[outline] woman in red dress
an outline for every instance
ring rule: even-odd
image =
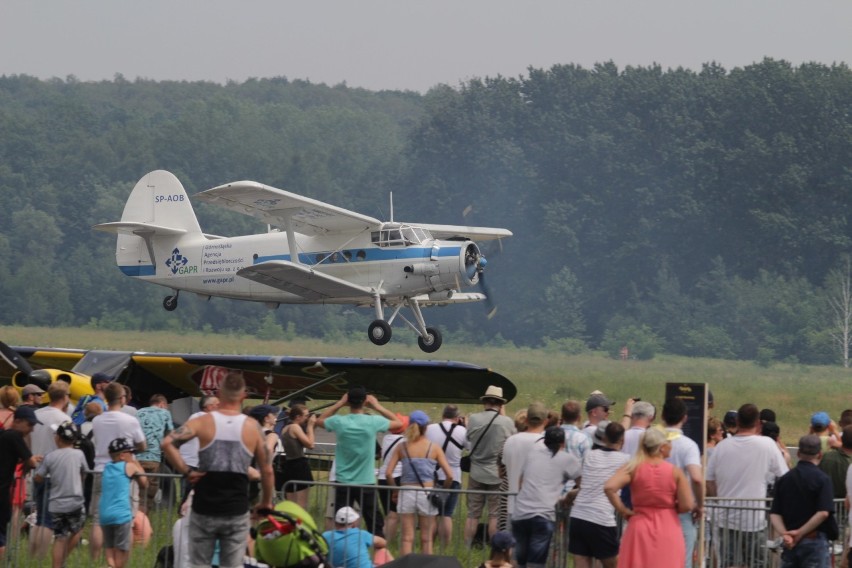
[[[692,510],[695,503],[689,484],[682,470],[665,461],[671,451],[671,444],[663,431],[650,427],[640,440],[640,451],[605,484],[604,491],[618,513],[629,521],[620,545],[618,561],[619,568],[642,568],[652,566],[659,568],[683,568],[685,561],[685,544],[678,514]],[[619,496],[620,490],[629,483],[631,487],[633,510],[626,508]]]

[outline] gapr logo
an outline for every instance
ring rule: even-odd
[[[197,273],[197,266],[194,265],[188,266],[188,259],[180,253],[179,249],[175,248],[172,253],[172,257],[165,261],[165,265],[171,270],[173,274],[182,274]]]

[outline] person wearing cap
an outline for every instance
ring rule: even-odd
[[[822,446],[822,451],[825,452],[829,449],[829,440],[836,437],[836,427],[828,414],[823,411],[819,411],[812,414],[810,424],[810,433],[819,436]]]
[[[305,404],[293,404],[289,406],[288,416],[290,423],[279,433],[284,453],[283,462],[280,472],[281,486],[278,485],[278,472],[276,472],[276,490],[285,489],[285,499],[294,501],[307,510],[310,485],[304,484],[292,484],[287,482],[313,482],[313,476],[308,459],[305,455],[305,449],[313,449],[315,444],[315,427],[317,416],[309,411]]]
[[[696,525],[703,516],[704,496],[704,478],[700,450],[697,443],[683,433],[683,427],[687,420],[687,406],[681,398],[669,398],[664,404],[662,411],[662,419],[665,431],[671,444],[671,450],[665,460],[680,469],[689,483],[693,498],[694,507],[689,511],[679,513],[679,519],[682,529],[686,550],[685,568],[692,568],[693,552],[698,534]]]
[[[583,427],[583,431],[592,439],[598,425],[601,421],[608,420],[610,411],[615,402],[611,400],[602,393],[596,391],[590,395],[585,404],[585,411],[587,415],[587,419]]]
[[[55,449],[46,454],[35,472],[34,481],[40,485],[44,486],[46,477],[50,475],[50,497],[45,513],[50,519],[50,532],[54,537],[52,556],[52,568],[63,568],[68,556],[78,543],[86,520],[86,516],[82,478],[87,470],[87,465],[83,453],[74,447],[79,435],[79,428],[65,414],[65,420],[50,427],[51,434],[54,438]]]
[[[377,536],[359,528],[361,519],[359,513],[351,507],[346,506],[337,510],[334,517],[334,530],[325,531],[322,536],[329,545],[329,552],[328,561],[330,566],[345,568],[371,568],[375,565],[369,555],[369,548],[373,548],[377,551],[386,547],[386,541],[383,537]]]
[[[15,471],[18,463],[23,463],[24,472],[34,468],[41,462],[43,456],[33,455],[24,438],[31,433],[34,426],[40,422],[35,414],[35,410],[30,406],[19,406],[13,412],[11,424],[0,431],[0,561],[5,553],[7,536],[6,532],[12,517],[12,487],[15,481]]]
[[[513,550],[516,542],[511,532],[502,530],[493,534],[490,541],[491,549],[489,559],[478,566],[478,568],[514,568],[513,557]]]
[[[797,466],[778,479],[770,512],[770,519],[773,527],[783,538],[782,566],[786,568],[803,567],[827,568],[829,564],[828,527],[826,522],[834,511],[833,492],[830,479],[818,466],[822,453],[822,443],[818,436],[811,434],[799,439]],[[832,541],[837,535],[831,535]]]
[[[391,542],[395,540],[399,519],[397,509],[399,491],[389,489],[387,467],[398,445],[405,440],[403,433],[409,427],[409,417],[397,412],[397,419],[402,423],[400,427],[392,429],[383,436],[380,449],[382,464],[377,473],[378,485],[387,489],[380,491],[380,501],[382,505],[385,520],[384,533],[385,538]],[[397,461],[396,465],[390,473],[395,485],[400,485],[402,470],[402,461]]]
[[[737,566],[748,565],[762,557],[765,539],[766,518],[762,515],[756,515],[742,506],[742,499],[765,499],[767,492],[767,482],[786,473],[789,469],[775,443],[767,437],[760,435],[759,410],[754,404],[746,403],[737,410],[737,433],[719,442],[709,459],[705,473],[706,483],[706,496],[711,497],[720,497],[719,507],[729,507],[727,514],[715,519],[721,533],[712,537],[719,538],[722,566]]]
[[[31,406],[37,408],[41,405],[43,396],[46,392],[42,388],[35,384],[26,384],[21,391],[22,399],[21,404]]]
[[[71,419],[65,411],[67,407],[69,398],[69,384],[63,381],[55,381],[48,388],[49,404],[34,411],[41,424],[36,424],[31,435],[31,449],[34,454],[47,456],[57,448],[55,432],[58,425]],[[33,488],[33,497],[37,511],[36,520],[36,525],[30,533],[30,553],[37,558],[42,557],[49,549],[53,531],[52,519],[48,512],[48,504],[51,498],[47,494],[47,485],[42,481],[34,479]]]
[[[449,488],[453,480],[452,472],[441,448],[426,437],[425,432],[430,420],[427,414],[420,410],[415,410],[409,416],[409,424],[404,433],[405,438],[393,452],[388,464],[388,470],[393,471],[398,461],[402,463],[400,487],[420,487],[423,491],[411,490],[402,490],[399,495],[397,509],[401,519],[402,530],[400,552],[404,555],[413,552],[415,524],[419,524],[421,535],[421,553],[432,554],[434,521],[438,513],[437,507],[430,501],[428,489],[434,486],[435,470],[440,467],[445,474],[443,488]],[[392,487],[397,484],[391,476],[388,480],[388,485]]]
[[[146,449],[137,455],[137,459],[145,472],[155,474],[159,473],[162,460],[161,444],[163,439],[174,427],[171,413],[168,409],[168,402],[165,396],[161,394],[153,394],[149,400],[149,406],[137,411],[135,415],[144,434],[146,442]],[[159,487],[159,476],[148,477],[148,486],[146,494],[140,496],[139,509],[146,514],[153,507]],[[121,411],[126,413],[126,408],[132,408],[125,404]]]
[[[189,538],[193,545],[190,552],[191,566],[210,566],[218,540],[221,567],[242,566],[250,528],[249,469],[253,459],[261,478],[261,496],[256,511],[271,509],[274,490],[274,475],[270,456],[258,425],[242,412],[242,405],[247,396],[245,379],[240,371],[230,371],[221,382],[218,393],[219,409],[194,418],[167,435],[161,445],[166,459],[178,473],[188,477],[194,489],[189,526]],[[184,462],[177,448],[196,437],[199,442],[198,469],[191,468]]]
[[[505,415],[504,406],[507,401],[503,396],[503,388],[491,385],[480,398],[485,410],[470,415],[467,420],[467,445],[470,449],[470,469],[468,479],[468,489],[479,491],[496,492],[500,490],[501,479],[498,468],[497,457],[509,436],[515,433],[514,421]],[[478,528],[479,520],[487,502],[488,534],[492,535],[497,532],[497,522],[500,511],[500,495],[491,493],[468,493],[467,500],[468,510],[464,533],[465,545],[470,546]]]
[[[453,404],[447,404],[442,411],[442,419],[440,423],[432,423],[427,427],[426,435],[432,442],[441,446],[453,474],[453,478],[450,489],[461,489],[462,472],[460,465],[462,454],[467,438],[467,429],[464,424],[457,405]],[[447,497],[439,511],[437,520],[437,531],[442,547],[448,547],[452,540],[453,522],[453,515],[458,503],[459,493],[448,493]],[[439,469],[437,480],[444,483],[446,477],[443,470]]]
[[[623,444],[624,428],[620,423],[601,421],[594,435],[594,444],[583,462],[580,489],[572,506],[570,515],[568,552],[573,555],[575,568],[590,568],[593,564],[594,559],[599,559],[605,568],[614,568],[618,555],[619,541],[614,508],[604,493],[604,485],[630,458],[619,450]]]
[[[519,483],[522,471],[527,460],[527,456],[535,443],[542,439],[545,429],[547,417],[547,409],[542,402],[531,402],[526,411],[526,420],[527,430],[516,433],[507,438],[502,451],[502,462],[505,467],[508,484],[507,490],[513,494],[508,496],[507,503],[508,518],[512,519],[516,495],[519,489]]]
[[[131,504],[131,480],[135,479],[142,490],[146,489],[148,482],[145,472],[134,456],[134,445],[124,437],[117,437],[108,442],[108,452],[111,461],[106,464],[102,471],[102,492],[99,504],[99,521],[103,535],[103,543],[108,565],[114,568],[124,568],[129,558],[132,541],[132,528],[133,514]],[[114,412],[121,412],[119,408]]]
[[[575,480],[581,475],[582,463],[577,457],[564,451],[565,443],[565,433],[559,426],[546,429],[537,439],[525,455],[518,485],[518,492],[511,515],[512,532],[517,543],[515,552],[518,566],[543,567],[547,564],[549,547],[556,521],[555,506],[561,495],[564,484],[569,480]]]
[[[105,392],[107,386],[113,381],[113,377],[103,372],[96,372],[91,376],[90,383],[94,394],[88,394],[79,398],[75,407],[71,414],[72,420],[79,426],[85,421],[84,408],[90,402],[97,402],[102,406],[102,411],[106,412],[108,408]]]
[[[383,527],[384,523],[381,511],[377,509],[376,489],[351,487],[347,485],[376,485],[375,461],[376,434],[402,425],[395,414],[380,404],[376,397],[368,393],[363,386],[351,387],[335,404],[324,410],[316,425],[336,434],[335,456],[337,487],[335,491],[335,509],[358,502],[368,527],[378,536],[384,536]],[[338,410],[349,406],[349,414],[337,416]],[[374,409],[380,416],[366,414],[368,408]]]
[[[736,435],[737,431],[737,410],[730,410],[725,413],[722,422],[724,427],[725,433],[725,437]]]

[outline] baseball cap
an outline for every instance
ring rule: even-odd
[[[352,524],[360,519],[360,514],[351,507],[347,506],[338,510],[335,514],[335,522],[338,524]]]
[[[262,404],[254,407],[249,411],[249,415],[257,420],[261,422],[270,414],[275,414],[276,416],[280,413],[278,407],[272,405],[266,404]]]
[[[492,550],[504,552],[512,548],[517,543],[511,533],[502,529],[493,534],[490,539]]]
[[[112,440],[109,444],[108,449],[108,453],[118,453],[128,451],[133,452],[134,448],[126,438],[121,437]]]
[[[811,434],[800,438],[799,443],[798,450],[802,455],[817,456],[821,451],[821,442],[819,436]]]
[[[349,389],[347,399],[349,403],[359,404],[364,402],[366,398],[367,394],[365,387],[361,386],[354,386]]]
[[[22,405],[17,408],[14,412],[14,419],[22,419],[27,421],[32,425],[38,424],[42,424],[38,419],[35,413],[35,409],[31,406],[27,405]]]
[[[724,416],[723,420],[723,424],[727,427],[736,427],[737,421],[738,412],[735,410],[728,410]]]
[[[585,407],[586,412],[598,407],[609,407],[615,404],[615,401],[609,400],[606,396],[601,393],[591,395],[587,400]]]
[[[59,424],[52,425],[51,428],[57,436],[66,441],[71,442],[75,441],[79,433],[77,426],[71,421],[66,421]]]
[[[415,423],[421,426],[426,426],[429,424],[430,420],[429,416],[424,412],[420,410],[414,410],[409,416],[409,421]]]
[[[92,375],[90,382],[91,386],[93,387],[97,384],[106,383],[112,382],[113,377],[103,372],[97,372]]]
[[[43,394],[46,392],[37,385],[33,384],[28,384],[22,388],[22,395],[25,397],[34,394]]]
[[[544,404],[540,402],[533,402],[528,406],[527,413],[527,419],[533,419],[541,421],[545,421],[547,419],[547,415],[548,411]]]
[[[814,413],[811,417],[811,425],[825,428],[823,427],[828,427],[831,420],[829,416],[825,411],[819,411]]]

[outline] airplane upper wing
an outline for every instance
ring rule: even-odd
[[[421,227],[430,231],[433,236],[438,239],[450,239],[454,237],[462,237],[476,241],[483,241],[503,238],[513,236],[512,232],[506,229],[485,227],[461,226],[447,225],[425,224],[418,223],[417,226]]]
[[[217,205],[258,218],[265,223],[285,228],[287,221],[291,222],[293,230],[298,233],[312,235],[339,233],[350,233],[368,230],[377,230],[382,224],[377,219],[306,197],[251,181],[239,181],[210,189],[192,196],[200,201]]]
[[[338,400],[351,386],[362,385],[381,400],[405,403],[477,404],[489,385],[500,386],[507,400],[511,400],[518,394],[515,385],[506,377],[489,369],[468,363],[449,361],[236,355],[224,355],[71,350],[33,347],[12,347],[35,368],[56,367],[71,371],[84,357],[91,360],[90,372],[99,365],[107,365],[113,369],[120,369],[117,380],[131,387],[136,401],[146,401],[154,394],[164,394],[170,400],[187,396],[197,396],[214,387],[228,371],[242,371],[251,397],[275,400],[306,388],[303,394],[311,399]],[[0,378],[8,380],[9,376],[0,372]],[[124,365],[117,366],[117,359],[123,359]]]
[[[237,273],[241,277],[285,291],[295,294],[310,300],[321,300],[325,298],[347,298],[355,296],[371,296],[371,290],[339,278],[318,272],[307,266],[297,264],[287,261],[278,260],[264,262],[240,269]]]

